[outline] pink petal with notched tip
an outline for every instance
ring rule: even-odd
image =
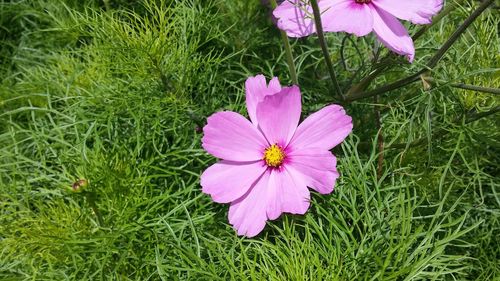
[[[211,166],[202,173],[200,181],[203,192],[210,195],[215,202],[222,203],[228,203],[238,199],[244,195],[254,183],[265,171],[267,167],[263,161],[249,162],[233,162],[223,160]]]
[[[301,123],[297,129],[289,145],[291,147],[295,150],[306,148],[321,148],[325,150],[329,150],[341,143],[352,130],[352,118],[346,114],[344,109],[338,105],[330,105],[312,114]]]
[[[271,96],[266,96],[262,102],[257,105],[257,119],[261,130],[270,144],[274,144],[277,143],[285,148],[286,145],[292,137],[297,127],[300,118],[301,110],[301,97],[299,88],[296,85],[291,87],[283,88],[282,91]]]
[[[257,104],[263,100],[266,95],[272,95],[281,91],[281,86],[279,81],[277,77],[274,77],[267,85],[266,78],[262,75],[256,75],[258,76],[248,78],[245,83],[245,92],[247,110],[251,121],[256,127],[258,124],[256,116],[256,112]]]
[[[203,148],[209,153],[216,157],[226,160],[247,162],[261,160],[265,149],[269,145],[260,131],[245,118],[239,114],[234,112],[226,111],[216,113],[209,117],[207,121],[207,125],[203,128],[204,135],[202,141]]]

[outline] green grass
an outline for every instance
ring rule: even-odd
[[[493,88],[500,88],[498,32],[499,10],[488,10],[470,27],[431,74],[438,83],[428,91],[419,82],[384,95],[376,103],[371,97],[345,106],[355,120],[354,133],[335,151],[341,176],[333,194],[325,196],[313,193],[310,211],[304,216],[285,215],[269,224],[259,237],[252,239],[238,237],[227,221],[227,206],[214,203],[200,191],[199,178],[202,171],[217,160],[200,149],[201,129],[207,116],[221,109],[235,110],[244,114],[244,80],[251,75],[279,76],[283,83],[291,83],[278,31],[272,25],[267,8],[258,1],[173,1],[105,1],[89,1],[18,0],[0,2],[0,236],[0,280],[435,280],[498,280],[500,276],[500,125],[496,114],[465,125],[462,116],[472,110],[485,111],[498,105],[498,96],[455,89],[449,84],[457,82]],[[303,96],[305,116],[332,101],[331,87],[316,38],[291,40]],[[378,78],[371,87],[379,86],[419,69],[478,4],[461,1],[461,5],[416,42],[417,54],[414,65],[402,63]],[[354,73],[366,59],[356,53],[353,44],[366,56],[375,40],[370,37],[348,41],[345,50],[346,71],[339,62],[343,33],[327,35],[336,70],[344,90],[368,73],[368,67]],[[382,175],[378,177],[377,129],[374,120],[374,108],[380,108],[385,148]],[[91,182],[85,193],[73,193],[70,186],[81,177]],[[415,145],[413,140],[426,140]],[[409,27],[412,34],[418,27]]]

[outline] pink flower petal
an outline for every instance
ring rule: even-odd
[[[443,6],[443,1],[441,0],[375,0],[371,3],[377,7],[401,19],[409,21],[416,24],[431,24],[431,18],[441,10]]]
[[[253,184],[265,171],[267,167],[262,161],[250,162],[237,162],[225,161],[223,160],[211,166],[205,170],[201,177],[200,183],[202,187],[203,192],[210,195],[215,202],[222,203],[228,203],[238,199],[244,195]]]
[[[329,150],[341,143],[352,130],[352,118],[346,114],[344,109],[338,105],[330,105],[312,114],[301,123],[297,129],[289,145],[294,150],[298,150],[304,148],[321,148],[325,150]]]
[[[271,96],[266,96],[262,102],[257,106],[257,117],[260,128],[270,144],[278,144],[284,147],[286,146],[296,130],[300,118],[301,110],[301,96],[299,88],[296,85],[291,87],[283,88],[281,92]]]
[[[406,29],[394,16],[387,12],[379,8],[375,7],[372,12],[374,19],[374,31],[379,39],[386,47],[395,52],[401,55],[407,56],[409,61],[412,62],[414,58],[415,52],[413,42]]]
[[[254,77],[249,77],[246,81],[245,85],[246,91],[246,101],[247,109],[250,119],[254,125],[258,126],[256,115],[256,110],[257,104],[263,100],[266,95],[272,95],[281,91],[281,86],[279,81],[277,77],[274,77],[267,86],[266,78],[262,75],[258,75]]]
[[[253,237],[260,233],[265,227],[267,219],[266,208],[268,200],[267,197],[267,189],[269,181],[270,172],[265,172],[253,185],[245,195],[237,200],[232,202],[229,209],[229,221],[237,231],[238,235],[244,235],[248,237]]]
[[[302,178],[302,180],[306,185],[322,194],[327,194],[332,192],[335,184],[335,182],[339,175],[336,169],[336,157],[330,152],[322,149],[314,148],[307,149],[304,149],[291,152],[287,157],[287,170],[297,178]]]
[[[303,214],[307,211],[310,205],[310,193],[300,174],[295,174],[287,169],[286,166],[280,170],[275,169],[271,171],[268,188],[267,197],[268,195],[267,215],[270,220],[277,219],[282,213]]]
[[[289,37],[304,37],[312,34],[316,32],[312,8],[307,1],[299,0],[286,0],[278,6],[273,12],[273,14],[278,20],[277,24],[280,29],[286,32]],[[320,0],[318,4],[321,13],[323,14],[334,5],[341,2],[346,2],[352,0]],[[327,24],[322,17],[323,25]]]
[[[262,160],[264,149],[269,145],[264,137],[255,126],[251,124],[248,120],[239,114],[234,112],[227,111],[215,113],[207,119],[207,124],[203,129],[204,135],[202,141],[202,146],[206,151],[214,156],[225,160],[236,161],[242,161],[244,162]]]
[[[302,37],[307,36],[316,32],[313,20],[312,19],[312,13],[308,11],[310,7],[306,6],[298,2],[301,0],[287,1],[286,0],[281,4],[273,11],[273,15],[278,19],[277,26],[282,30],[286,32],[289,37]]]
[[[346,32],[360,36],[364,36],[370,33],[373,28],[373,17],[371,14],[371,9],[369,5],[363,4],[358,4],[351,0],[340,2],[332,6],[321,15],[324,31],[329,32]]]

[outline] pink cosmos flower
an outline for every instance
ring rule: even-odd
[[[364,36],[373,31],[379,40],[389,49],[401,55],[405,55],[412,63],[415,52],[413,42],[407,31],[397,18],[409,21],[415,24],[429,24],[433,15],[439,12],[443,5],[443,0],[318,0],[324,31],[329,32],[345,32],[360,36]],[[286,0],[274,10],[274,15],[278,20],[277,26],[283,30],[291,37],[300,37],[307,36],[316,32],[312,10],[308,0]]]
[[[329,150],[343,141],[352,130],[352,118],[347,115],[342,107],[337,105],[330,105],[311,115],[299,125],[301,110],[301,95],[298,86],[281,87],[278,78],[273,78],[267,86],[264,75],[249,78],[246,82],[246,103],[250,121],[238,113],[227,111],[216,113],[209,117],[207,124],[203,129],[204,133],[202,141],[203,148],[209,153],[222,160],[205,170],[201,177],[202,192],[210,195],[216,203],[231,203],[229,210],[229,221],[235,228],[239,235],[254,236],[262,232],[267,220],[275,220],[283,213],[304,214],[309,207],[310,194],[307,186],[323,194],[327,194],[333,191],[335,182],[339,175],[336,169],[336,158]]]

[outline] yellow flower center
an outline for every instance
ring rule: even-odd
[[[264,153],[264,157],[263,158],[268,166],[277,168],[278,167],[282,164],[286,155],[285,154],[282,148],[276,144],[273,144],[273,145],[267,148]]]

